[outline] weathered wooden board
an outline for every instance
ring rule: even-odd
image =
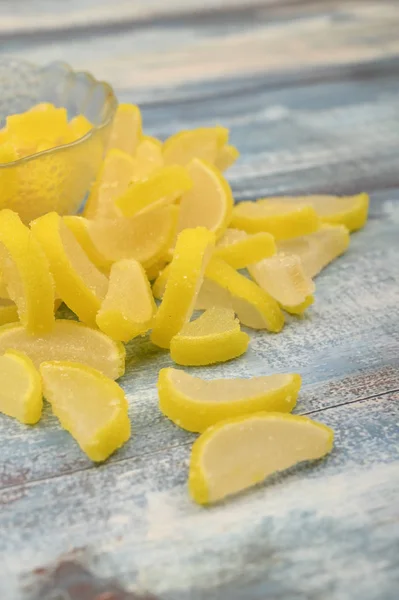
[[[394,1],[263,2],[236,0],[117,2],[92,1],[61,3],[33,0],[28,4],[12,0],[0,3],[0,52],[42,63],[54,58],[68,61],[76,68],[88,69],[113,83],[121,100],[141,102],[148,131],[163,137],[180,128],[219,122],[231,127],[233,139],[243,154],[229,175],[237,199],[287,192],[350,192],[364,189],[372,192],[371,214],[366,230],[353,235],[349,252],[317,278],[316,302],[304,319],[289,318],[282,334],[255,333],[247,356],[214,368],[193,370],[207,377],[263,374],[296,370],[302,374],[304,385],[296,411],[335,427],[336,445],[333,454],[320,464],[295,470],[222,505],[204,510],[192,504],[186,491],[187,466],[193,436],[173,426],[158,411],[155,385],[158,368],[171,364],[168,355],[153,348],[146,339],[128,345],[128,370],[122,381],[128,395],[134,431],[131,441],[103,466],[93,467],[47,409],[40,425],[29,429],[2,417],[0,423],[0,598],[6,600],[38,597],[47,600],[69,596],[38,591],[48,575],[40,573],[70,553],[99,576],[113,576],[130,590],[148,590],[164,600],[194,599],[397,600],[399,580],[399,206],[399,5]]]
[[[195,11],[189,19],[176,19],[167,24],[157,20],[144,27],[134,27],[129,21],[121,30],[98,32],[90,22],[85,30],[69,29],[64,37],[55,30],[52,35],[16,36],[14,32],[10,38],[3,32],[3,52],[24,55],[37,63],[53,60],[69,60],[75,67],[90,70],[99,77],[109,80],[121,91],[133,93],[140,102],[150,99],[158,101],[187,95],[190,84],[199,83],[203,92],[209,90],[208,81],[220,87],[227,79],[234,78],[236,90],[241,88],[240,78],[244,77],[251,81],[255,74],[282,76],[288,73],[329,66],[368,62],[397,56],[399,48],[397,33],[399,18],[398,5],[394,2],[379,2],[378,7],[364,3],[337,0],[315,10],[315,2],[311,11],[294,5],[289,15],[281,16],[272,9],[224,12],[203,21]],[[21,20],[29,17],[29,12]]]
[[[83,3],[79,0],[70,0],[64,3],[52,2],[48,0],[36,0],[28,9],[22,1],[11,3],[6,2],[2,12],[2,18],[0,29],[1,33],[20,34],[34,34],[47,32],[51,35],[57,34],[61,31],[71,30],[75,32],[81,28],[86,33],[88,28],[99,27],[107,30],[116,26],[124,26],[139,23],[153,22],[157,19],[168,20],[195,15],[199,17],[210,14],[212,16],[227,9],[240,13],[249,10],[254,10],[268,6],[276,8],[276,0],[177,0],[167,3],[162,0],[147,0],[143,2],[132,2],[128,0],[117,0],[111,4],[105,0],[87,0]]]
[[[49,0],[35,0],[28,6],[21,0],[12,1],[2,0],[2,18],[0,24],[0,33],[14,38],[19,35],[30,36],[46,35],[56,38],[63,34],[71,36],[90,33],[94,30],[107,33],[116,29],[128,29],[136,25],[152,27],[156,24],[164,25],[171,22],[182,22],[185,27],[189,20],[205,22],[209,28],[218,17],[222,21],[252,19],[254,23],[261,17],[273,15],[292,21],[296,16],[302,17],[317,13],[328,21],[330,17],[344,8],[350,13],[355,12],[358,21],[373,20],[374,28],[389,14],[393,14],[392,7],[393,1],[383,0],[377,4],[371,1],[345,0],[323,0],[322,6],[315,0],[225,0],[174,0],[167,2],[160,0],[149,0],[132,2],[128,0],[116,0],[111,4],[105,0],[69,0],[65,3],[53,2]]]
[[[150,589],[162,598],[204,598],[207,593],[213,598],[339,598],[348,599],[379,598],[395,599],[398,580],[398,513],[397,496],[399,492],[397,428],[399,393],[389,393],[378,398],[322,411],[314,417],[335,428],[337,435],[335,452],[326,462],[310,468],[298,469],[225,504],[206,510],[194,506],[188,499],[185,484],[189,446],[188,442],[175,443],[131,460],[120,459],[100,468],[76,471],[67,475],[50,477],[34,484],[21,484],[0,492],[2,533],[8,541],[3,569],[10,579],[2,584],[5,597],[16,597],[16,574],[24,565],[25,576],[22,580],[28,590],[32,580],[28,569],[46,565],[67,551],[72,551],[99,575],[117,576],[121,582],[136,589]]]

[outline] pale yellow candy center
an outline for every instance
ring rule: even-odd
[[[319,458],[325,454],[327,442],[327,434],[324,430],[305,423],[300,425],[294,422],[277,420],[264,421],[258,417],[244,423],[232,423],[224,428],[221,432],[208,442],[202,457],[202,467],[207,480],[210,501],[215,501],[229,494],[235,493],[253,485],[275,472],[286,469],[301,461]]]
[[[194,401],[219,402],[241,401],[245,399],[251,399],[279,389],[284,386],[289,384],[291,380],[291,376],[286,374],[279,374],[268,376],[252,378],[247,380],[243,379],[223,379],[205,380],[194,377],[178,369],[171,371],[171,377],[173,381],[173,385],[185,396]]]

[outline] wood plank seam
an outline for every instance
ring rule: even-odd
[[[4,491],[11,489],[17,489],[29,487],[29,486],[44,482],[59,479],[65,476],[72,476],[78,473],[89,471],[103,467],[108,468],[114,465],[121,464],[130,461],[134,464],[134,462],[138,462],[147,457],[152,457],[165,452],[166,451],[184,447],[193,443],[193,439],[188,441],[175,444],[171,444],[156,450],[150,452],[146,452],[136,456],[130,456],[117,459],[112,459],[102,465],[90,464],[85,467],[54,474],[44,477],[39,477],[23,483],[14,483],[0,487],[0,494]]]
[[[65,476],[73,476],[74,474],[93,470],[99,467],[93,464],[86,467],[55,474],[50,476],[41,477],[22,483],[17,483],[6,485],[0,488],[0,493],[12,489],[25,489],[37,484],[62,478]],[[117,465],[131,461],[133,464],[147,457],[152,457],[172,449],[183,448],[192,444],[194,440],[190,440],[176,444],[170,444],[154,451],[144,453],[137,456],[132,456],[111,460],[104,467]],[[350,401],[305,412],[300,411],[294,414],[304,416],[308,416],[312,414],[321,413],[339,408],[347,405],[360,404],[364,402],[399,392],[399,388],[391,390]]]
[[[303,416],[308,416],[313,414],[322,413],[326,411],[330,410],[344,406],[350,405],[365,401],[376,399],[382,397],[386,395],[395,393],[399,392],[399,388],[398,388],[367,396],[353,400],[349,400],[341,403],[320,408],[298,413]]]

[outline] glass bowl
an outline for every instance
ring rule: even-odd
[[[5,120],[8,115],[23,112],[39,103],[47,102],[67,109],[69,119],[82,113],[93,124],[93,128],[84,136],[78,140],[21,158],[12,162],[0,163],[0,209],[9,208],[19,213],[22,220],[26,223],[50,211],[56,211],[60,214],[75,214],[80,207],[100,166],[117,106],[117,100],[111,87],[106,83],[95,80],[89,73],[73,71],[67,64],[57,62],[41,67],[16,59],[0,59],[0,127],[5,126]]]

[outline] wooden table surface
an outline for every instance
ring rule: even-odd
[[[199,370],[205,377],[266,374],[293,370],[302,373],[304,383],[297,410],[333,427],[336,433],[335,451],[324,463],[298,468],[224,504],[204,510],[189,500],[186,487],[188,459],[193,436],[175,427],[158,413],[155,383],[159,367],[171,364],[167,354],[155,351],[147,340],[130,343],[127,373],[122,382],[128,395],[134,432],[131,440],[103,466],[94,467],[47,409],[41,423],[31,429],[5,418],[0,418],[0,598],[54,600],[134,599],[147,592],[157,599],[284,600],[397,600],[399,591],[399,4],[391,0],[366,1],[334,0],[76,0],[3,0],[0,4],[0,54],[20,56],[40,64],[59,59],[113,83],[120,100],[141,104],[147,131],[162,138],[179,129],[218,123],[231,127],[231,138],[243,155],[228,174],[236,199],[250,199],[269,194],[318,192],[349,193],[367,190],[373,199],[366,229],[353,236],[349,252],[317,278],[316,302],[302,321],[291,317],[280,336],[254,332],[249,352],[237,361]],[[101,580],[111,577],[114,585]]]

